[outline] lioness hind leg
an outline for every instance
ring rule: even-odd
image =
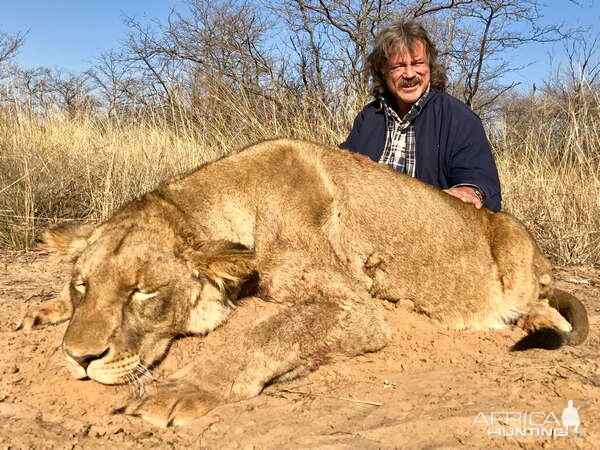
[[[528,332],[533,332],[536,330],[544,328],[554,328],[564,333],[568,333],[571,332],[572,328],[571,324],[560,314],[558,310],[550,306],[547,300],[540,300],[533,305],[529,310],[527,314],[520,319],[517,324],[519,326]]]
[[[24,330],[26,331],[44,326],[58,324],[70,319],[73,313],[69,290],[71,284],[67,282],[57,297],[54,299],[44,303],[38,307],[28,309],[17,326],[15,330]]]
[[[515,344],[512,348],[513,351],[519,351],[533,348],[552,349],[556,349],[567,343],[569,335],[572,329],[571,324],[560,314],[558,310],[550,306],[547,300],[543,299],[532,305],[527,314],[517,321],[517,325],[527,331],[528,335]]]
[[[585,306],[576,297],[569,293],[558,289],[550,289],[547,294],[548,298],[536,302],[530,309],[526,316],[519,320],[518,325],[531,333],[513,346],[512,350],[524,350],[532,348],[556,349],[563,345],[578,345],[585,341],[589,331],[589,322]]]

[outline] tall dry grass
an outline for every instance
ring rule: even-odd
[[[540,99],[526,99],[519,102],[514,110],[509,110],[500,139],[495,142],[504,200],[503,208],[522,220],[534,235],[547,256],[559,264],[600,265],[600,93],[589,90],[583,95],[569,95],[561,94],[547,95]]]
[[[343,141],[357,109],[350,106],[347,111],[332,113],[315,99],[297,103],[283,99],[264,101],[221,92],[216,98],[194,106],[194,115],[182,108],[156,114],[145,112],[121,118],[67,117],[57,113],[41,117],[17,108],[0,111],[0,246],[9,249],[31,249],[41,230],[57,221],[100,221],[125,202],[153,188],[161,181],[251,143],[274,137],[297,137],[332,144]],[[547,255],[560,264],[600,264],[600,166],[598,158],[600,139],[598,128],[600,98],[596,95],[582,103],[574,98],[553,102],[551,96],[538,101],[524,100],[514,106],[516,110],[507,112],[502,128],[493,141],[503,186],[504,208],[523,220],[532,231]]]
[[[123,124],[116,121],[99,121],[84,118],[68,119],[58,114],[41,120],[14,113],[0,116],[0,247],[30,249],[40,229],[57,220],[101,220],[122,203],[144,191],[151,189],[162,179],[218,156],[219,146],[208,146],[196,136],[194,129],[180,127],[175,130],[162,120]]]
[[[285,98],[255,99],[223,89],[212,91],[213,96],[195,107],[192,115],[182,107],[158,111],[146,110],[128,113],[108,119],[87,115],[74,116],[59,112],[41,115],[19,107],[0,109],[0,248],[27,250],[33,248],[41,230],[56,222],[77,221],[101,221],[122,204],[152,189],[167,178],[218,158],[233,150],[273,137],[290,137],[334,143],[354,111],[333,115],[318,100],[307,100],[306,104],[292,102]]]

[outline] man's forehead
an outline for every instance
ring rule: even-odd
[[[416,39],[411,42],[407,44],[397,42],[390,45],[388,51],[388,60],[390,61],[398,59],[402,59],[406,57],[427,57],[425,45],[422,40]]]

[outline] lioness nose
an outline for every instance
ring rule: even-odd
[[[89,354],[79,355],[73,352],[68,349],[65,349],[65,353],[74,360],[82,367],[86,369],[92,361],[103,358],[108,353],[109,349],[107,348],[101,352],[97,354]]]

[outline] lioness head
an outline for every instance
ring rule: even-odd
[[[70,286],[70,295],[74,312],[63,340],[63,350],[73,375],[78,378],[88,377],[104,384],[121,384],[136,379],[164,355],[171,340],[178,335],[207,333],[226,320],[243,284],[255,276],[253,253],[242,245],[223,241],[208,241],[192,245],[172,232],[145,224],[126,227],[80,227],[58,228],[45,232],[45,248],[60,255],[67,256],[74,262]]]

